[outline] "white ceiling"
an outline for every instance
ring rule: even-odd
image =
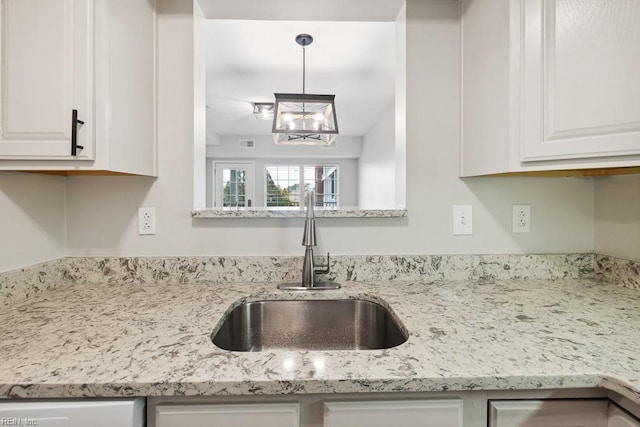
[[[272,102],[274,92],[302,92],[302,48],[295,43],[295,36],[300,33],[310,33],[314,38],[314,43],[307,48],[307,93],[335,94],[339,129],[342,135],[364,135],[386,109],[393,104],[395,89],[395,21],[406,0],[324,0],[320,2],[297,0],[198,0],[206,19],[207,49],[207,133],[222,135],[266,135],[271,133],[271,122],[257,119],[252,115],[252,102]]]
[[[395,86],[395,22],[335,22],[240,20],[206,20],[207,71],[207,131],[222,135],[265,135],[271,133],[271,122],[252,117],[252,102],[273,102],[274,92],[291,93],[302,93],[302,49],[295,41],[295,36],[301,32],[313,35],[314,43],[306,48],[306,93],[336,94],[336,109],[340,133],[344,135],[363,135],[394,102]]]

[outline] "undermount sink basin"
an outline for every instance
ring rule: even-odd
[[[322,350],[365,350],[390,348],[404,343],[408,337],[391,312],[381,305],[365,300],[268,300],[243,303],[231,310],[211,336],[215,345],[226,350],[252,352],[274,349]]]

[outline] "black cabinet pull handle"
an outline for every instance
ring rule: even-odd
[[[72,111],[72,122],[71,145],[71,155],[76,157],[77,153],[77,149],[83,149],[83,146],[77,144],[77,131],[78,125],[83,125],[85,121],[78,120],[77,115],[78,117],[78,112],[75,108]]]

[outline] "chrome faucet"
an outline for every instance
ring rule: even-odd
[[[333,289],[339,289],[341,284],[333,283],[316,283],[316,274],[328,274],[330,271],[330,256],[328,252],[327,257],[327,264],[319,267],[315,267],[313,248],[316,244],[315,213],[314,207],[315,201],[315,193],[312,189],[307,192],[307,198],[306,215],[302,243],[305,248],[305,252],[302,269],[302,279],[301,284],[296,284],[286,283],[278,285],[278,289],[289,290],[310,290]]]

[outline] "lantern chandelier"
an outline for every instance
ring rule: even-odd
[[[295,39],[296,43],[302,47],[303,57],[302,94],[275,93],[275,100],[272,132],[276,144],[301,145],[329,145],[335,140],[338,130],[334,101],[335,95],[314,95],[305,93],[306,85],[305,74],[306,70],[305,55],[305,48],[313,42],[312,36],[307,34],[298,34]]]

